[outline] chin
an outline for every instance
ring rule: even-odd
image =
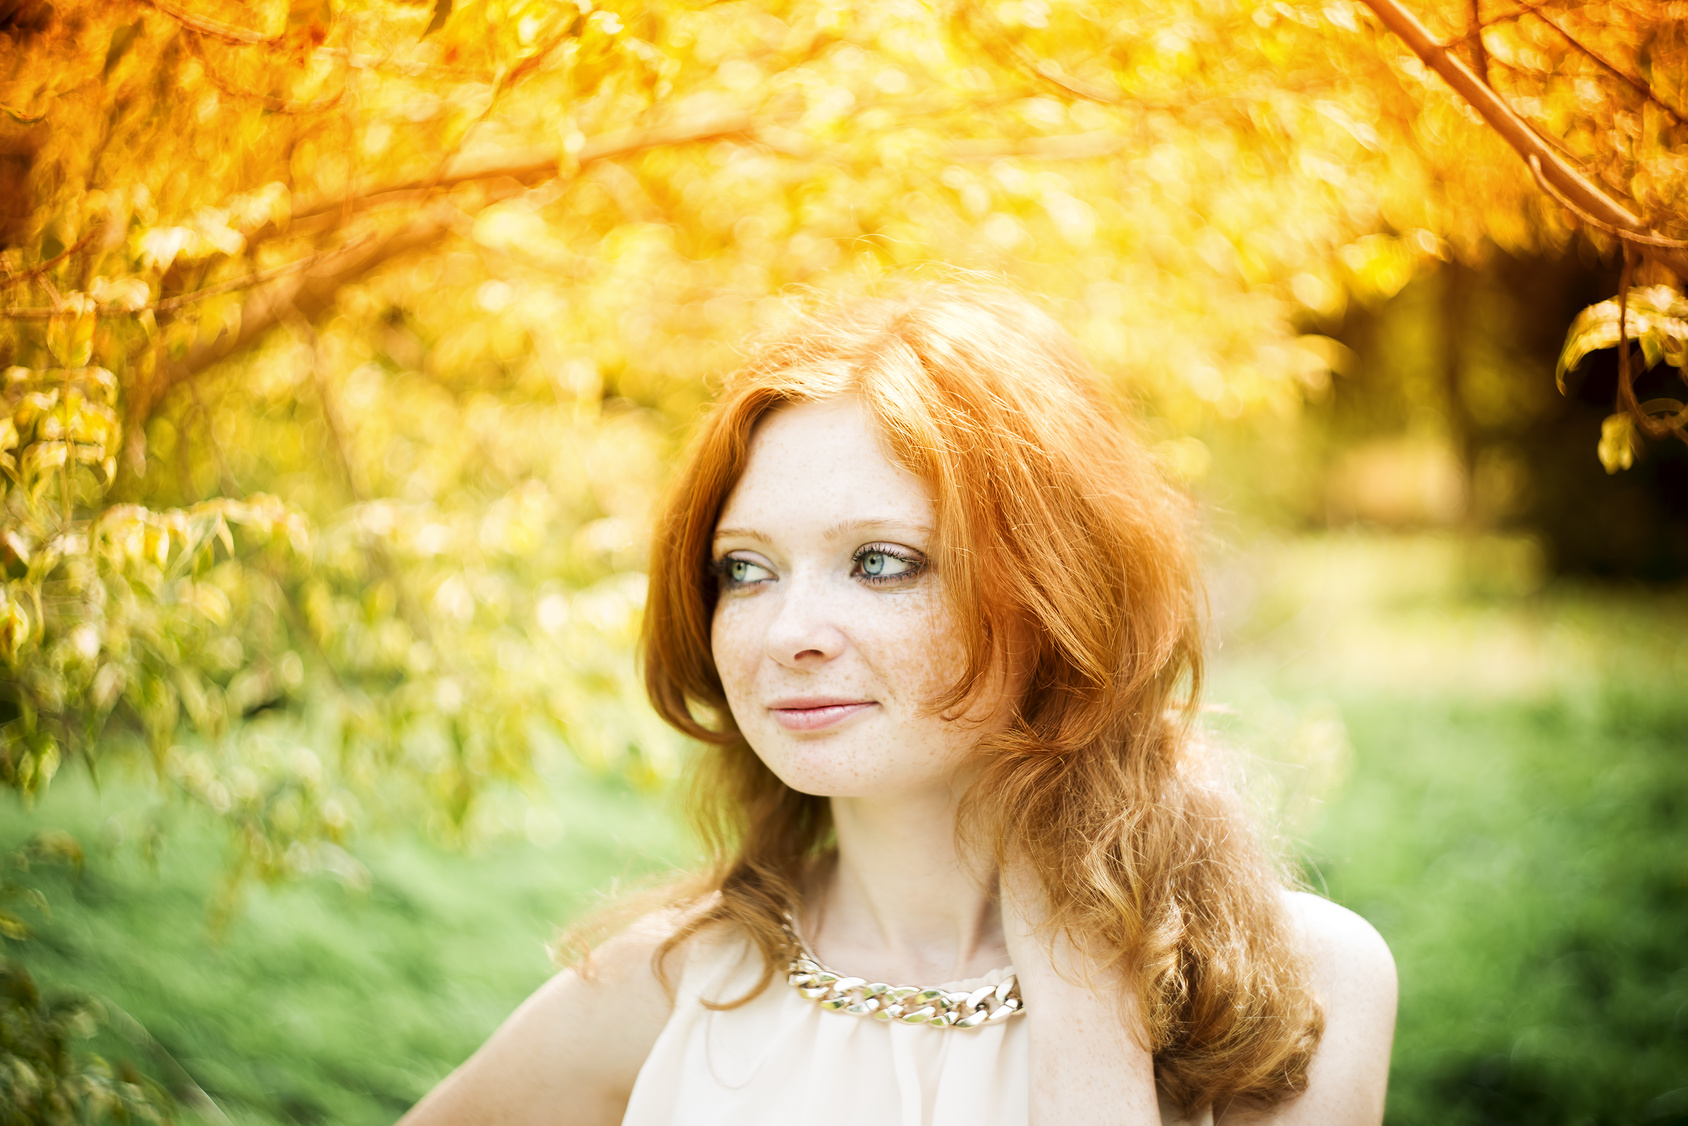
[[[854,747],[842,741],[832,746],[829,739],[797,740],[782,738],[772,745],[754,740],[751,747],[784,784],[797,792],[825,798],[855,798],[878,797],[915,792],[948,783],[947,777],[911,776],[907,769],[908,764],[887,758],[882,752]]]
[[[860,769],[859,765],[804,761],[801,752],[771,761],[764,755],[763,760],[785,785],[798,792],[818,797],[835,798],[872,796],[897,789],[895,785],[886,786],[884,780]]]
[[[833,799],[863,797],[872,796],[859,792],[858,788],[841,783],[836,783],[821,779],[789,778],[781,775],[781,780],[793,791],[818,798]]]

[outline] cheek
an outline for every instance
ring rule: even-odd
[[[962,715],[946,718],[954,713],[931,711],[931,707],[949,695],[960,681],[967,668],[967,635],[956,618],[943,606],[932,608],[916,631],[917,643],[899,647],[898,668],[890,674],[905,687],[904,698],[922,704],[922,723],[940,725],[942,739],[948,746],[971,746],[1007,726],[1020,695],[1020,679],[1010,654],[995,659]]]
[[[872,640],[871,647],[878,655],[878,672],[881,680],[893,687],[899,697],[912,704],[927,707],[952,690],[965,668],[966,652],[963,634],[953,616],[938,598],[930,598],[885,621],[883,627]]]
[[[718,674],[729,699],[739,695],[753,674],[761,647],[756,622],[740,603],[724,602],[717,607],[711,621],[711,650]]]

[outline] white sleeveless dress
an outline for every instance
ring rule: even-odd
[[[780,975],[750,1003],[727,1011],[704,1008],[699,999],[728,1000],[742,996],[761,975],[760,957],[742,937],[700,937],[692,942],[678,982],[674,1010],[639,1073],[623,1121],[624,1126],[1026,1126],[1029,1114],[1029,1038],[1024,1018],[964,1031],[884,1022],[824,1009],[788,986]],[[1162,1101],[1162,1126],[1212,1126],[1210,1112],[1187,1120]],[[997,970],[983,977],[943,984],[945,990],[970,990],[1000,981],[1010,970]]]

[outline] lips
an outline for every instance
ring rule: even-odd
[[[793,731],[818,731],[836,726],[877,706],[876,701],[833,697],[808,697],[777,700],[768,707],[780,726]]]

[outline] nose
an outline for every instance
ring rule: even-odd
[[[835,607],[823,583],[798,575],[791,579],[786,590],[781,592],[778,610],[769,624],[765,639],[766,652],[769,658],[791,669],[809,669],[827,662],[839,655],[847,644],[846,634],[841,627]]]

